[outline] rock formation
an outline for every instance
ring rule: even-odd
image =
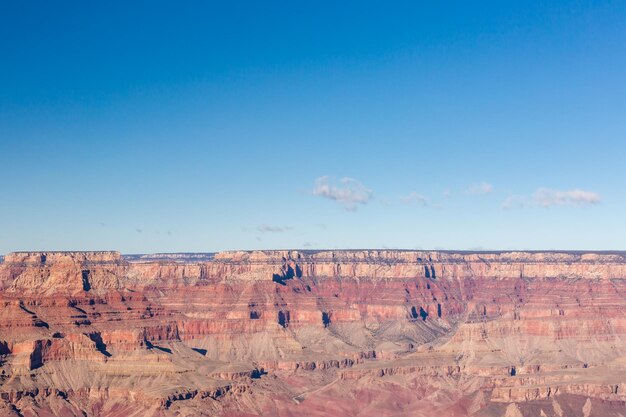
[[[268,251],[176,255],[123,256],[116,252],[40,252],[7,254],[0,268],[0,416],[326,416],[626,416],[626,253],[507,252],[485,253],[406,251]]]

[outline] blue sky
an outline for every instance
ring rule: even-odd
[[[271,248],[626,249],[626,2],[617,2],[285,2],[142,2],[32,2],[1,2],[0,15],[0,254],[15,250],[117,249],[129,253]]]

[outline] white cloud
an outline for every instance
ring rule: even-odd
[[[519,195],[511,195],[505,199],[502,204],[501,207],[506,210],[517,208],[522,208],[528,205],[529,201],[528,197]]]
[[[412,192],[408,195],[400,198],[401,201],[405,204],[413,204],[421,206],[427,206],[428,204],[428,199],[424,196],[415,192]]]
[[[472,195],[483,195],[492,193],[494,190],[494,188],[492,184],[486,182],[482,182],[482,183],[470,185],[465,191],[465,194]]]
[[[356,180],[351,178],[343,178],[337,183],[333,184],[328,176],[316,178],[314,190],[313,191],[314,195],[332,200],[339,203],[348,211],[356,211],[359,205],[366,205],[372,200],[372,191]]]
[[[598,193],[591,191],[577,189],[571,190],[554,190],[546,188],[539,188],[531,196],[513,195],[507,197],[502,204],[502,209],[508,209],[528,207],[542,207],[546,208],[558,206],[570,206],[577,207],[597,204],[601,202],[601,197]]]
[[[264,224],[257,227],[257,231],[261,232],[262,233],[279,233],[289,231],[291,231],[293,228],[289,226],[275,226]]]
[[[545,188],[539,188],[533,195],[533,201],[538,205],[542,207],[563,206],[580,206],[597,204],[602,200],[599,194],[595,192],[577,189],[567,191],[553,190]]]

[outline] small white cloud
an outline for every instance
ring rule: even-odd
[[[328,176],[316,178],[313,195],[329,199],[339,203],[348,211],[356,211],[359,205],[367,205],[371,200],[373,195],[371,190],[356,180],[351,178],[343,178],[337,183],[333,184]]]
[[[516,195],[512,195],[506,198],[502,204],[502,208],[507,210],[509,209],[529,207],[542,207],[546,208],[558,206],[567,206],[578,207],[599,204],[601,201],[601,196],[595,192],[577,189],[571,190],[554,190],[546,188],[539,188],[530,196]]]
[[[415,192],[412,192],[408,195],[400,198],[401,201],[405,204],[413,204],[424,207],[428,205],[428,199],[424,196]]]
[[[518,195],[509,195],[503,202],[501,206],[503,209],[508,210],[516,208],[522,208],[528,205],[528,198],[524,196]]]
[[[445,189],[442,193],[443,197],[445,198],[449,198],[452,194],[450,190],[449,189]]]
[[[262,233],[280,233],[293,230],[293,228],[289,226],[275,226],[264,224],[257,227],[257,231],[261,232]]]
[[[482,182],[482,183],[470,185],[465,191],[465,194],[470,195],[484,195],[492,193],[494,190],[494,188],[492,184],[486,182]]]
[[[539,188],[533,195],[533,201],[538,205],[542,207],[563,206],[581,206],[597,204],[602,200],[599,194],[595,192],[577,189],[567,191],[553,190],[545,188]]]

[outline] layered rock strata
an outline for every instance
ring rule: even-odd
[[[0,268],[0,415],[104,416],[245,415],[316,415],[377,416],[381,415],[512,416],[616,415],[626,414],[626,256],[622,253],[505,252],[481,253],[406,251],[268,251],[264,252],[226,252],[204,257],[199,254],[125,257],[116,252],[40,252],[7,254]]]

